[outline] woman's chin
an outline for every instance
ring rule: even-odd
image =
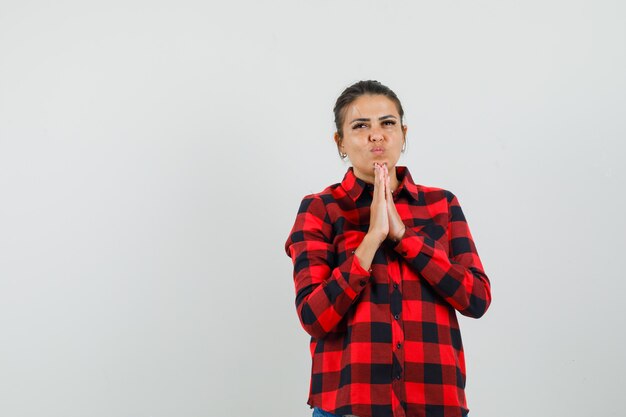
[[[382,164],[389,166],[389,163],[388,158],[385,157],[381,155],[382,156],[377,156],[372,158],[371,162],[373,167],[375,164],[384,165]]]

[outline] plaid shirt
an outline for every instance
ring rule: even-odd
[[[455,310],[466,316],[477,318],[485,313],[491,301],[489,280],[484,271],[467,223],[456,196],[448,190],[414,184],[407,167],[395,167],[400,185],[394,196],[396,207],[406,226],[405,236],[397,243],[386,240],[377,251],[369,270],[363,269],[354,253],[368,230],[373,187],[355,176],[351,167],[341,183],[330,186],[323,191],[303,198],[292,230],[285,245],[286,252],[293,260],[297,312],[302,325],[311,336],[312,371],[308,404],[336,414],[353,414],[359,417],[461,417],[468,412],[464,391],[466,376],[463,347]]]

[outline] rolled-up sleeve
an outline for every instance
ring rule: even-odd
[[[486,312],[491,302],[491,293],[490,282],[485,272],[479,256],[466,219],[456,196],[450,192],[446,191],[449,215],[447,231],[449,247],[447,249],[440,243],[428,236],[407,226],[405,234],[401,240],[394,246],[394,250],[404,258],[409,266],[418,272],[442,298],[462,314],[470,317],[479,318]]]
[[[310,195],[303,198],[293,227],[285,244],[285,252],[291,257],[294,267],[293,275],[296,293],[296,305],[298,316],[305,331],[315,338],[322,338],[334,331],[339,323],[349,310],[370,279],[370,271],[364,269],[360,264],[357,257],[352,253],[345,254],[343,263],[336,265],[338,257],[332,241],[332,224],[323,201],[319,196]]]

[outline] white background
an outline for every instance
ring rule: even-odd
[[[622,1],[285,1],[281,2],[141,1],[0,1],[0,415],[8,417],[161,416],[308,416],[309,344],[295,313],[291,263],[283,248],[302,196],[340,181],[347,167],[338,157],[332,140],[334,100],[345,87],[361,79],[377,79],[395,90],[405,105],[409,149],[399,164],[408,165],[417,183],[449,189],[458,196],[492,285],[493,304],[483,319],[461,319],[468,366],[468,399],[472,417],[623,416],[623,390],[626,385],[624,293],[626,86],[626,7]]]

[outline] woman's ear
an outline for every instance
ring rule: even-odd
[[[334,136],[334,140],[337,146],[338,153],[341,159],[345,159],[347,156],[347,154],[343,152],[343,146],[342,142],[343,140],[340,136],[338,132],[335,132]]]
[[[406,134],[408,129],[407,125],[403,125],[402,127],[403,135],[403,142],[402,151],[400,152],[404,153],[406,149]]]
[[[342,139],[337,131],[335,132],[334,135],[334,140],[337,146],[339,152],[341,155]]]

